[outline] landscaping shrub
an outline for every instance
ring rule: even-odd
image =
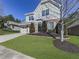
[[[43,21],[42,26],[42,30],[43,32],[47,32],[47,25],[46,21]]]
[[[30,33],[31,33],[35,32],[35,28],[34,23],[31,23],[30,28]]]

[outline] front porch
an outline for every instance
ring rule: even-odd
[[[54,30],[56,26],[56,22],[50,21],[31,21],[33,22],[29,22],[29,30],[30,32],[28,33],[35,33],[42,32],[46,32],[53,31]]]

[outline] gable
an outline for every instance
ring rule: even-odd
[[[60,18],[60,9],[58,9],[55,5],[51,4],[48,0],[44,0],[45,2],[44,3],[46,4],[41,4],[44,2],[41,1],[37,7],[34,12],[35,18],[38,19],[38,18],[41,19],[42,15],[42,11],[48,9],[49,9],[50,14],[52,14],[51,17],[58,18]]]

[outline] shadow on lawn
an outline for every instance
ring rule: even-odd
[[[79,53],[79,47],[74,44],[71,43],[67,41],[64,41],[63,43],[59,40],[54,40],[53,43],[55,47],[62,50],[66,52],[77,53]]]

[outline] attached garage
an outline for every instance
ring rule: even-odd
[[[28,27],[26,28],[20,28],[20,33],[24,33],[29,34],[29,28]]]

